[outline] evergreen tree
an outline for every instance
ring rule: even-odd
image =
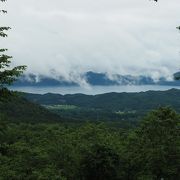
[[[4,87],[4,86],[12,84],[16,79],[16,78],[20,76],[26,68],[26,66],[17,66],[12,68],[11,65],[11,56],[5,54],[5,51],[6,53],[7,49],[3,48],[1,49],[0,50],[0,90],[1,92]],[[1,27],[0,28],[0,37],[3,38],[7,37],[7,31],[12,28],[8,27],[5,27],[3,26]],[[0,12],[0,13],[5,14],[8,12],[6,11],[1,9]],[[0,0],[1,2],[5,2],[7,0]]]

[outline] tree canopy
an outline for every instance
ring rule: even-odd
[[[176,180],[180,179],[180,146],[179,115],[170,108],[161,108],[148,114],[137,128],[128,130],[119,128],[113,128],[106,124],[98,123],[71,124],[64,121],[64,123],[42,123],[38,122],[30,124],[22,122],[15,123],[0,117],[0,179],[4,180],[9,179],[42,179],[47,180],[51,179],[56,180],[62,179],[63,180],[115,180]]]

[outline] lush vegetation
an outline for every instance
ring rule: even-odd
[[[138,121],[142,115],[143,114],[137,113],[139,112],[129,111],[124,112],[116,111],[118,112],[104,110],[104,109],[84,108],[71,105],[44,105],[45,108],[49,110],[49,111],[58,115],[62,118],[60,119],[66,119],[68,123],[69,122],[92,122],[94,123],[99,122],[103,122],[109,125],[109,126],[118,127],[128,128],[136,126],[138,123]]]
[[[48,110],[37,104],[32,103],[23,98],[19,97],[18,94],[9,91],[5,89],[2,89],[0,92],[0,114],[6,115],[10,121],[17,122],[23,122],[21,121],[28,122],[48,122],[61,121],[61,119],[59,116],[52,113],[48,111]]]
[[[143,117],[146,113],[156,108],[163,106],[170,106],[180,113],[180,90],[174,89],[166,91],[152,91],[136,93],[111,93],[92,96],[91,95],[77,94],[71,95],[49,94],[40,95],[38,94],[28,94],[23,93],[22,96],[31,101],[35,103],[41,104],[54,113],[61,115],[62,118],[67,118],[75,120],[82,120],[106,121],[116,122],[122,120],[131,121],[135,122],[139,119]]]
[[[89,108],[101,109],[117,111],[130,111],[134,110],[139,111],[143,111],[143,112],[151,110],[154,108],[158,108],[159,106],[163,106],[172,105],[175,109],[179,110],[180,104],[180,90],[176,89],[170,89],[172,90],[164,91],[151,91],[135,93],[111,93],[96,95],[92,96],[94,95],[74,94],[70,95],[50,94],[50,93],[42,95],[36,94],[23,94],[24,97],[31,101],[35,102],[39,104],[50,105],[73,105],[78,107]]]
[[[30,102],[4,88],[5,84],[11,84],[24,70],[26,66],[20,66],[10,69],[11,57],[3,54],[7,49],[0,49],[0,90],[0,180],[33,180],[37,179],[42,180],[118,180],[180,180],[180,116],[173,110],[169,108],[160,108],[150,113],[139,123],[137,127],[131,126],[122,126],[127,120],[128,116],[134,116],[137,112],[144,113],[151,109],[163,104],[164,105],[172,104],[179,111],[179,98],[177,90],[168,91],[169,95],[161,93],[154,95],[153,92],[134,94],[120,94],[114,93],[94,96],[76,95],[68,95],[64,96],[48,94],[44,96],[28,94],[24,94],[26,98],[34,102],[44,104],[46,108]],[[114,128],[107,123],[99,123],[99,118],[103,120],[106,116],[109,119],[125,120],[119,128]],[[4,31],[9,30],[9,27],[0,27],[0,37],[6,37],[7,35]],[[63,118],[48,111],[48,109],[60,115],[69,118],[68,121]],[[86,123],[84,117],[88,120],[93,119],[95,123]],[[6,13],[5,9],[0,11]],[[75,122],[72,118],[72,117],[76,118]],[[2,2],[7,0],[0,0]]]
[[[176,180],[180,178],[180,146],[179,115],[169,108],[160,108],[159,110],[154,111],[147,115],[138,127],[134,129],[115,129],[107,127],[105,124],[95,124],[85,123],[78,126],[73,126],[61,123],[40,123],[36,124],[22,123],[14,123],[10,122],[1,116],[0,121],[0,179],[50,179],[65,179],[104,180],[134,180],[138,179],[147,180],[161,179]]]

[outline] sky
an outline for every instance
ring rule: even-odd
[[[100,72],[107,73],[110,78],[114,74],[129,75],[145,75],[153,77],[156,81],[160,77],[165,77],[170,80],[173,73],[180,69],[180,34],[176,28],[180,23],[180,0],[161,0],[157,3],[149,0],[53,0],[12,0],[0,5],[8,10],[8,14],[0,17],[1,25],[3,26],[7,25],[12,27],[7,38],[1,40],[0,46],[9,48],[9,54],[13,56],[12,65],[28,65],[27,73],[42,74],[48,76],[57,77],[62,76],[65,80],[78,82],[81,81],[81,74],[88,71]]]

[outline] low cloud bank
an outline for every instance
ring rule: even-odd
[[[140,75],[152,77],[156,82],[162,77],[168,80],[172,80],[172,74],[180,69],[180,58],[178,53],[180,49],[180,43],[178,33],[175,27],[180,24],[179,17],[179,13],[180,5],[179,0],[170,1],[166,0],[155,3],[151,1],[115,0],[97,0],[95,3],[89,0],[54,0],[51,2],[48,0],[14,0],[8,2],[6,6],[9,12],[7,16],[1,16],[0,19],[3,24],[12,26],[12,31],[9,32],[9,37],[1,41],[1,47],[9,47],[9,52],[14,58],[14,65],[24,64],[28,66],[27,74],[32,73],[37,75],[37,81],[40,74],[41,75],[58,79],[60,77],[65,80],[71,82],[76,82],[82,85],[87,85],[86,81],[81,75],[89,71],[106,73],[108,77],[112,79],[116,78],[116,74],[138,76]]]

